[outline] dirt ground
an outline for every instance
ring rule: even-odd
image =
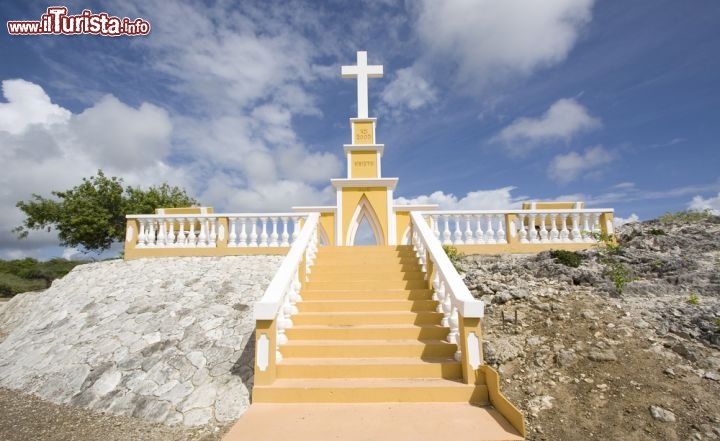
[[[677,353],[676,341],[671,337],[658,337],[651,325],[641,319],[642,299],[609,298],[592,294],[579,287],[577,293],[561,301],[497,305],[488,311],[485,327],[487,340],[516,339],[523,341],[523,352],[500,366],[504,391],[511,401],[519,405],[526,415],[529,429],[527,440],[690,440],[720,439],[720,382],[704,377],[705,370]],[[657,406],[673,412],[676,421],[657,420],[651,414],[649,406]],[[703,357],[720,357],[720,351],[697,344],[693,348],[701,364]],[[503,310],[507,319],[503,327],[502,319]],[[514,316],[517,309],[519,317],[516,325]]]

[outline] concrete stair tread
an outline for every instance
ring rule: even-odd
[[[449,357],[397,357],[375,358],[359,358],[355,359],[345,358],[302,358],[296,357],[283,359],[282,364],[287,365],[382,365],[392,364],[403,365],[433,364],[444,363],[461,364],[453,358]]]
[[[311,340],[291,339],[282,347],[292,346],[313,345],[318,346],[322,345],[333,346],[339,345],[352,346],[364,346],[375,345],[379,346],[398,345],[416,345],[420,346],[433,345],[455,345],[444,340],[434,339],[425,339],[421,340],[415,339],[364,339],[360,340],[338,339]]]
[[[338,440],[351,441],[384,440],[407,441],[451,439],[455,441],[518,441],[524,439],[496,409],[490,406],[479,406],[462,403],[398,403],[322,404],[313,403],[309,404],[253,404],[249,409],[224,437],[222,441],[241,441],[245,440],[266,441],[287,439],[291,433],[294,441]]]
[[[260,387],[267,388],[284,388],[288,387],[295,388],[340,388],[344,389],[351,388],[375,388],[379,389],[400,387],[401,388],[456,388],[461,389],[478,387],[484,385],[471,385],[463,383],[460,379],[456,380],[451,379],[433,378],[353,378],[349,379],[345,378],[311,379],[294,379],[278,378],[270,385]]]
[[[295,325],[287,330],[296,329],[310,329],[314,330],[337,329],[346,329],[350,328],[355,329],[449,329],[438,324],[422,324],[418,325],[408,324],[363,324],[361,325],[348,326],[346,325]]]

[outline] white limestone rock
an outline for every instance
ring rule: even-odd
[[[251,305],[259,299],[282,261],[283,256],[233,256],[213,258],[190,257],[108,261],[79,266],[44,292],[21,294],[8,301],[0,311],[0,327],[6,335],[0,343],[0,386],[34,394],[56,403],[67,403],[168,424],[201,425],[229,422],[239,417],[249,404],[248,385],[252,384],[252,375],[239,376],[230,372],[239,360],[254,328]],[[239,366],[239,372],[253,372],[250,366]]]

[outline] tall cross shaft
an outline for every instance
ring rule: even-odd
[[[367,51],[357,51],[357,65],[345,66],[341,66],[341,74],[342,78],[357,78],[357,90],[358,112],[358,118],[368,118],[368,78],[381,78],[383,75],[383,65],[367,65]]]

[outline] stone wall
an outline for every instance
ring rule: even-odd
[[[68,404],[170,424],[198,425],[227,423],[237,419],[249,404],[249,393],[252,389],[254,349],[252,303],[259,299],[282,261],[283,256],[235,256],[211,258],[195,257],[107,261],[79,266],[46,291],[17,295],[0,312],[0,387],[20,390],[60,404]]]

